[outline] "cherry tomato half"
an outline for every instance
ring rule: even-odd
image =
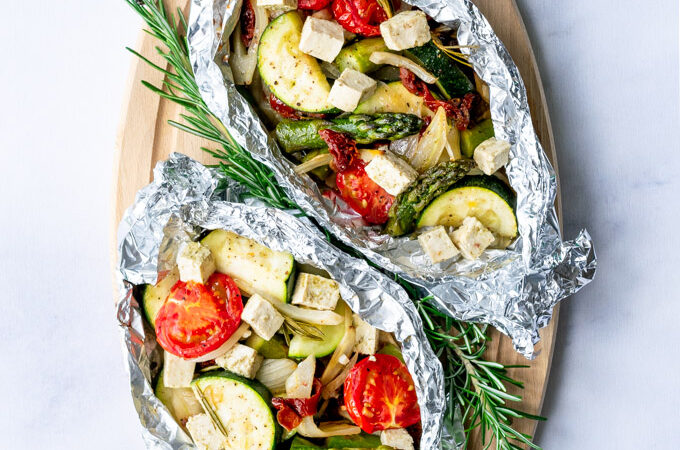
[[[420,422],[420,412],[413,380],[404,363],[394,356],[382,354],[377,354],[370,358],[365,358],[354,366],[350,371],[344,383],[344,402],[350,416],[354,423],[367,433],[392,428],[404,428]]]
[[[313,10],[317,11],[325,8],[329,4],[331,0],[298,0],[298,8],[306,10]]]
[[[388,213],[391,206],[394,201],[394,197],[386,192],[386,191],[369,178],[364,169],[365,163],[359,160],[343,171],[337,173],[336,178],[336,184],[339,190],[341,198],[353,209],[363,217],[368,222],[372,224],[384,224],[388,219]]]
[[[159,311],[156,320],[156,333],[159,344],[167,351],[177,356],[187,359],[197,358],[217,349],[232,335],[239,325],[243,308],[242,299],[238,288],[232,278],[222,273],[214,273],[205,284],[179,281],[173,287],[168,297]]]
[[[384,10],[376,0],[334,0],[332,6],[333,15],[338,23],[349,32],[365,36],[380,36],[380,31],[379,25],[388,18]]]

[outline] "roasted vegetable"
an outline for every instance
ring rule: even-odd
[[[434,166],[423,174],[403,192],[396,198],[389,212],[389,219],[386,226],[386,232],[393,236],[400,236],[415,230],[417,221],[422,211],[437,197],[445,192],[455,183],[468,173],[475,165],[474,161],[468,160],[455,160],[445,162]]]
[[[461,151],[463,155],[468,158],[472,158],[475,150],[477,146],[486,140],[494,136],[494,129],[492,119],[487,119],[474,126],[467,129],[461,132]]]
[[[420,118],[412,114],[392,113],[383,113],[371,115],[355,114],[344,117],[328,120],[317,119],[311,120],[285,120],[279,123],[276,128],[276,136],[283,149],[288,152],[321,148],[325,148],[326,144],[320,136],[318,132],[323,129],[328,129],[347,134],[358,143],[367,144],[379,140],[396,140],[419,132],[424,122]]]
[[[341,72],[347,69],[352,69],[364,73],[371,72],[378,69],[381,65],[373,63],[369,59],[374,52],[387,50],[385,43],[381,37],[364,39],[343,48],[335,59],[334,63]]]
[[[442,51],[431,41],[424,45],[407,50],[405,54],[416,62],[421,65],[437,78],[436,84],[439,89],[446,99],[461,96],[467,93],[474,91],[474,85],[453,60]]]

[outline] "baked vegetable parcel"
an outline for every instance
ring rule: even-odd
[[[292,254],[274,251],[254,241],[224,230],[214,230],[200,242],[188,242],[179,249],[176,269],[156,285],[145,288],[147,318],[155,323],[156,338],[163,350],[163,366],[155,387],[155,394],[177,421],[190,434],[197,448],[212,450],[298,448],[384,448],[381,437],[366,433],[383,432],[387,438],[397,431],[404,442],[413,443],[413,438],[405,428],[421,421],[413,380],[392,337],[383,334],[352,312],[340,295],[340,284],[318,273],[294,272]],[[279,292],[283,285],[291,287],[290,304],[271,294]],[[240,285],[223,270],[248,281]]]

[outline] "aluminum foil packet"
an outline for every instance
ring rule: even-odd
[[[323,196],[311,178],[297,175],[248,102],[237,92],[229,65],[226,41],[238,18],[241,0],[192,0],[188,29],[188,38],[191,62],[200,92],[208,107],[229,129],[236,141],[271,169],[288,194],[306,214],[314,218],[343,242],[361,252],[370,260],[386,270],[400,275],[434,296],[441,310],[460,320],[489,323],[512,338],[515,348],[529,358],[534,358],[540,328],[546,326],[558,301],[575,292],[593,279],[596,267],[596,259],[590,235],[583,229],[574,240],[563,242],[554,205],[556,193],[556,175],[538,140],[533,127],[524,85],[518,70],[504,46],[480,11],[468,0],[411,0],[406,2],[419,8],[438,22],[457,30],[458,39],[476,72],[490,87],[491,113],[497,137],[512,143],[511,160],[506,169],[510,183],[517,193],[518,238],[507,250],[489,250],[477,261],[460,260],[432,265],[414,237],[392,238],[346,215],[336,204]]]
[[[154,395],[152,383],[160,367],[161,353],[152,329],[144,320],[135,286],[155,283],[159,277],[173,268],[177,250],[182,243],[195,238],[200,231],[208,229],[226,229],[259,242],[272,249],[292,253],[297,262],[325,271],[341,285],[341,297],[352,309],[373,326],[392,333],[402,346],[404,358],[414,380],[420,405],[423,432],[421,442],[421,449],[448,448],[460,448],[464,439],[461,423],[444,423],[446,400],[442,366],[432,350],[424,333],[419,315],[406,293],[399,285],[368,265],[366,261],[350,257],[331,245],[316,227],[285,212],[261,206],[226,202],[224,193],[216,193],[219,180],[216,175],[199,163],[183,155],[173,154],[168,161],[159,164],[154,171],[154,181],[138,193],[134,204],[126,211],[118,229],[118,268],[117,277],[119,292],[118,319],[122,328],[134,403],[144,428],[144,438],[148,448],[163,449],[178,449],[193,448],[191,440],[176,423],[168,411]],[[237,188],[227,190],[227,200],[237,200]]]

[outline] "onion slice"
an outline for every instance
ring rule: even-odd
[[[349,356],[352,352],[355,344],[356,332],[352,324],[352,313],[350,308],[345,308],[345,333],[342,339],[336,348],[323,373],[320,379],[323,385],[327,384],[337,376],[343,369],[343,365],[340,364],[339,360],[342,355]]]
[[[369,58],[370,61],[375,64],[385,64],[402,68],[406,68],[412,72],[425,83],[432,84],[436,82],[437,78],[415,62],[408,58],[394,53],[377,51],[371,54]]]
[[[282,393],[285,393],[285,385],[287,378],[297,369],[297,363],[290,359],[284,358],[279,359],[264,359],[255,377],[259,381],[263,384],[275,395]]]
[[[249,329],[249,325],[243,321],[241,324],[227,340],[217,349],[202,356],[193,359],[187,360],[189,361],[198,363],[201,362],[206,362],[221,356],[225,353],[237,343]]]
[[[248,48],[243,45],[240,26],[237,25],[232,35],[232,53],[229,60],[235,83],[249,85],[252,83],[253,78],[257,65],[257,60],[259,41],[262,34],[269,22],[267,10],[263,7],[252,4],[255,16],[255,27],[252,39]]]
[[[359,354],[355,353],[350,360],[345,366],[338,376],[335,377],[332,381],[325,385],[321,393],[322,398],[327,399],[332,397],[334,398],[338,396],[339,390],[343,385],[346,378],[349,372],[356,363],[358,359]]]
[[[361,434],[361,430],[358,426],[352,425],[345,422],[327,422],[316,425],[313,420],[313,416],[308,416],[303,418],[301,423],[296,429],[299,434],[306,437],[315,438],[322,438],[334,436]]]
[[[293,319],[314,324],[325,325],[337,325],[343,322],[343,317],[332,311],[327,311],[315,310],[298,307],[278,301],[272,301],[267,299],[282,315],[287,316]]]

